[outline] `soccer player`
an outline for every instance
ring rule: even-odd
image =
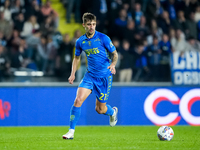
[[[115,65],[116,65],[118,59],[118,55],[115,47],[108,36],[95,30],[96,26],[96,16],[91,13],[84,13],[82,18],[83,22],[83,26],[85,29],[86,33],[79,38],[76,42],[75,56],[72,65],[72,69],[70,77],[69,76],[68,80],[71,85],[75,79],[75,73],[77,69],[80,60],[81,52],[84,51],[87,57],[88,63],[88,67],[86,72],[82,80],[79,85],[74,103],[71,109],[70,116],[70,127],[68,132],[64,136],[63,134],[63,139],[73,139],[74,137],[75,127],[79,119],[81,111],[81,105],[92,92],[94,92],[96,96],[96,106],[95,110],[100,114],[102,114],[110,116],[110,126],[115,126],[117,122],[117,118],[118,108],[116,107],[111,107],[107,102],[112,84],[112,74],[116,73]],[[109,58],[109,54],[111,54],[112,60]]]

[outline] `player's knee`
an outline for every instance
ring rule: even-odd
[[[79,107],[82,105],[82,99],[80,97],[76,97],[74,104],[74,106]]]

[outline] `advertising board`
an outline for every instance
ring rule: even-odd
[[[117,106],[119,110],[118,120],[118,125],[191,125],[200,126],[200,88],[192,87],[130,87],[112,87],[108,103],[112,106]],[[76,87],[17,87],[15,88],[0,88],[0,126],[24,126],[69,125],[69,118],[70,110],[76,94]],[[95,110],[95,95],[91,94],[83,104],[81,110],[81,116],[78,125],[109,125],[109,117],[105,115],[99,115]]]

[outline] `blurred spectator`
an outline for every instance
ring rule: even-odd
[[[57,12],[51,7],[51,3],[50,0],[46,0],[46,3],[41,7],[41,11],[42,15],[46,18],[47,17],[52,13],[56,15],[57,16],[58,16]]]
[[[189,38],[191,36],[195,38],[196,40],[197,38],[198,31],[197,28],[197,24],[194,19],[194,14],[192,11],[189,16],[190,16],[186,23],[187,23],[188,31],[189,31],[188,36]]]
[[[23,30],[24,22],[25,22],[24,15],[23,13],[19,13],[17,17],[16,16],[16,20],[14,20],[14,29],[15,29],[21,32]]]
[[[58,77],[66,80],[70,75],[72,65],[73,55],[72,57],[73,53],[73,47],[70,40],[69,34],[65,34],[63,38],[63,41],[60,46],[57,53],[56,60],[56,64],[55,66],[57,78]]]
[[[55,31],[57,32],[53,32],[55,33],[51,35],[48,35],[52,37],[52,41],[56,49],[58,49],[60,45],[63,41],[63,36],[59,31]]]
[[[109,24],[108,23],[109,26],[109,30],[111,28],[112,29],[115,23],[115,20],[118,16],[119,10],[121,9],[122,5],[122,0],[111,0],[106,2],[109,2],[108,7],[108,16],[109,20],[108,18]]]
[[[167,34],[163,34],[162,37],[162,39],[159,43],[159,45],[161,49],[162,55],[164,55],[169,56],[169,55],[172,51],[171,47],[172,49],[171,44],[169,40],[169,36]]]
[[[196,0],[185,0],[185,7],[184,12],[188,12],[186,13],[185,14],[186,18],[188,19],[190,14],[193,12],[194,13],[196,9],[196,8],[199,4],[200,3]]]
[[[123,36],[124,32],[123,34],[125,27],[126,29],[127,23],[127,13],[125,9],[121,9],[119,13],[118,19],[117,17],[115,20],[115,22],[112,28],[111,29],[111,37],[116,37],[120,39],[121,41],[123,38]],[[119,32],[116,32],[117,31]]]
[[[170,60],[170,55],[172,52],[172,48],[171,44],[169,40],[169,38],[167,34],[163,34],[162,39],[163,40],[159,42],[159,44],[161,51],[161,58],[160,62],[161,66],[160,68],[161,76],[161,80],[164,81],[170,81],[170,62],[169,64]]]
[[[119,13],[119,17],[115,19],[115,24],[120,27],[125,27],[127,24],[127,13],[125,9],[121,9]]]
[[[159,0],[150,0],[147,7],[146,14],[148,21],[149,23],[152,19],[156,19],[159,15],[161,15],[163,11],[163,9],[161,5]]]
[[[143,12],[141,10],[141,5],[139,3],[135,3],[135,7],[133,12],[132,13],[133,18],[135,21],[136,26],[140,24],[140,19],[142,15],[143,17]]]
[[[36,62],[39,70],[41,71],[45,70],[45,65],[47,61],[48,56],[47,55],[47,40],[45,36],[41,36],[40,39],[40,41],[37,45],[37,53]]]
[[[154,81],[159,81],[160,79],[160,68],[161,52],[162,52],[159,45],[158,39],[155,35],[153,39],[153,44],[148,47],[147,52],[148,59],[149,65],[151,72],[153,82]]]
[[[190,36],[187,41],[188,41],[190,47],[189,50],[195,51],[199,51],[200,53],[200,42],[194,38],[195,37]]]
[[[33,34],[27,37],[26,40],[28,48],[27,53],[27,57],[34,60],[35,59],[35,55],[37,51],[36,48],[37,48],[37,44],[40,43],[41,32],[39,30],[35,30]]]
[[[7,41],[11,36],[13,28],[12,24],[8,21],[4,19],[4,13],[2,12],[0,12],[0,31],[2,32],[6,39]]]
[[[25,7],[24,9],[23,5],[20,0],[15,0],[14,3],[14,4],[15,5],[11,6],[11,10],[10,10],[12,14],[12,19],[16,19],[15,18],[18,14],[19,13],[21,12],[24,13],[26,12]]]
[[[59,22],[59,18],[57,14],[53,13],[51,13],[50,16],[52,19],[52,23],[54,27],[54,31],[55,30],[58,28]]]
[[[133,76],[133,81],[147,81],[150,74],[150,70],[149,70],[146,56],[144,54],[144,45],[140,43],[136,46],[134,53],[134,65],[135,63],[133,70],[134,74],[133,72],[134,75]]]
[[[196,22],[199,22],[200,20],[200,5],[196,7],[195,15],[194,18]]]
[[[21,31],[21,36],[26,37],[31,36],[36,29],[37,31],[40,27],[38,23],[37,22],[36,16],[31,16],[28,21],[25,22],[23,28],[22,33]]]
[[[9,73],[10,63],[5,51],[5,47],[0,44],[0,82],[2,82],[6,75],[7,77]]]
[[[136,37],[136,42],[140,42],[140,41],[145,39],[147,35],[151,34],[150,33],[149,29],[146,23],[146,17],[144,16],[142,16],[140,20],[140,25],[136,27],[136,32],[135,39]]]
[[[183,30],[181,31],[185,33],[183,34],[187,35],[185,36],[188,37],[189,32],[188,28],[184,14],[184,12],[183,11],[179,11],[178,13],[178,17],[175,23],[176,30],[177,29]]]
[[[94,1],[93,2],[93,11],[97,18],[96,17],[97,21],[96,19],[97,23],[97,25],[96,29],[101,32],[106,32],[104,31],[105,29],[107,17],[107,12],[108,12],[106,0],[96,0]]]
[[[25,67],[32,70],[37,71],[38,69],[37,65],[34,60],[30,59],[31,58],[26,58],[24,61],[23,66],[24,64],[24,68]],[[22,44],[20,44],[20,48],[21,50],[20,51],[24,49],[25,50],[27,46],[26,43],[26,41],[22,39]]]
[[[154,32],[155,34],[158,38],[159,42],[161,40],[162,36],[163,33],[162,28],[160,28],[157,24],[156,20],[154,19],[152,20],[151,21],[150,28],[153,34]],[[152,31],[157,31],[155,32]]]
[[[20,42],[20,44],[14,48],[16,48],[16,51],[12,51],[11,58],[11,67],[14,68],[18,69],[22,68],[26,68],[31,61],[27,56],[27,48],[26,41],[23,39],[21,39]]]
[[[20,34],[19,36],[19,31],[17,30],[13,30],[13,33],[11,37],[8,42],[8,47],[9,47],[13,50],[15,51],[16,49],[15,48],[19,46],[21,41]]]
[[[27,20],[31,17],[29,16],[33,16],[33,15],[37,17],[38,22],[41,23],[43,19],[43,17],[40,10],[40,6],[37,0],[32,0],[28,2],[27,1],[26,9],[27,7],[25,15],[25,19]]]
[[[46,36],[50,34],[53,34],[55,30],[55,25],[53,21],[51,16],[49,16],[49,18],[48,16],[42,24],[41,23],[40,29],[42,32],[44,36]]]
[[[188,51],[189,50],[189,46],[186,41],[185,38],[185,36],[183,32],[179,29],[177,29],[176,32],[176,37],[172,43],[171,43],[174,50],[177,51],[182,51],[180,52]]]
[[[126,10],[127,14],[127,18],[128,22],[129,20],[133,20],[132,12],[130,6],[131,5],[127,2],[124,2],[122,8]]]
[[[176,13],[175,4],[175,0],[170,0],[168,1],[167,10],[169,14],[169,17],[172,22],[175,21],[176,17]]]
[[[136,33],[135,28],[135,22],[133,20],[129,20],[127,24],[127,26],[124,31],[123,38],[128,40],[130,44],[130,47],[133,47],[135,44],[135,31]]]
[[[55,62],[57,54],[57,47],[56,47],[54,42],[53,41],[51,36],[49,35],[47,39],[47,61],[45,63],[43,73],[44,71],[45,75],[51,75],[49,76],[55,75]]]
[[[153,38],[155,35],[158,39],[158,41],[161,41],[163,32],[161,28],[157,26],[157,24],[156,20],[152,19],[154,20],[151,20],[151,27],[150,25],[151,29],[151,34],[147,36],[147,40],[149,46],[150,45],[153,43]]]
[[[71,21],[71,15],[73,11],[74,8],[75,10],[75,14],[74,12],[75,16],[74,14],[75,18],[75,22],[80,23],[81,21],[80,16],[81,18],[80,14],[80,10],[81,0],[63,0],[65,1],[64,4],[65,2],[66,11],[66,15],[67,23],[70,23]]]
[[[9,0],[5,0],[4,5],[0,7],[0,11],[3,12],[4,12],[4,19],[8,21],[11,21],[12,20],[11,16],[10,5],[10,1]]]
[[[133,55],[131,54],[130,43],[129,44],[128,40],[123,40],[122,45],[119,51],[120,55],[120,63],[121,61],[120,66],[119,81],[122,82],[131,82],[132,78],[132,74],[133,62]]]
[[[171,23],[168,12],[167,11],[163,11],[162,15],[158,18],[158,26],[161,27],[162,31],[166,34],[169,34],[169,29],[171,25]]]

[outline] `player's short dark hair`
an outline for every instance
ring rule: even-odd
[[[93,21],[92,20],[96,21],[96,16],[94,14],[90,13],[86,12],[88,13],[84,13],[82,19],[84,24],[85,23],[89,21]]]

